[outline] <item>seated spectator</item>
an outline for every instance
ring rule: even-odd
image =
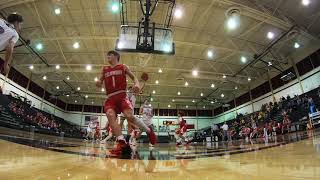
[[[288,102],[291,98],[289,94],[288,94],[286,99]]]

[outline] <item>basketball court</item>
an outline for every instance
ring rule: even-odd
[[[185,147],[176,148],[174,144],[161,144],[152,150],[145,143],[138,146],[135,155],[127,157],[116,158],[108,157],[105,153],[107,149],[112,147],[112,145],[103,146],[93,143],[85,143],[71,139],[62,139],[58,137],[53,137],[27,133],[1,128],[0,143],[1,147],[1,166],[0,170],[2,179],[139,179],[143,178],[148,179],[318,179],[320,175],[320,159],[318,158],[320,149],[320,131],[314,131],[294,133],[283,136],[278,136],[276,140],[270,140],[266,142],[262,139],[256,139],[251,142],[235,141],[222,143],[222,142],[192,145]]]
[[[25,179],[40,180],[55,179],[94,180],[99,179],[134,180],[151,179],[180,180],[203,179],[271,180],[320,179],[320,0],[14,0],[0,0],[0,49],[0,75],[0,180]],[[6,42],[2,42],[8,30],[20,38],[9,51],[13,37]]]

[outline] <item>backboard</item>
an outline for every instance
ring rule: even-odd
[[[172,31],[170,29],[162,28],[157,28],[154,26],[148,28],[147,37],[144,32],[144,27],[136,26],[122,25],[120,31],[120,36],[117,40],[115,49],[118,51],[127,52],[138,52],[143,53],[160,54],[164,54],[173,55],[175,52],[175,47],[174,47]]]

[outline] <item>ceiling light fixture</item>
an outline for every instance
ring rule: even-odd
[[[78,49],[80,46],[79,42],[75,42],[73,45],[73,47],[74,49]]]
[[[311,3],[310,2],[309,0],[302,0],[302,5],[307,6]]]
[[[61,9],[59,8],[55,8],[54,11],[56,15],[62,14],[61,13]]]
[[[272,32],[268,32],[267,35],[268,40],[269,39],[273,39],[274,37],[274,33]]]
[[[212,58],[213,56],[213,51],[212,50],[208,50],[207,55],[208,58]]]
[[[247,61],[247,58],[243,56],[241,58],[241,62],[244,63],[248,62]]]
[[[181,9],[179,8],[175,9],[175,10],[174,14],[175,18],[180,19],[182,17],[183,13]]]
[[[198,71],[197,70],[193,70],[192,73],[193,76],[198,76]]]
[[[86,69],[87,71],[91,71],[92,69],[92,65],[86,65]]]

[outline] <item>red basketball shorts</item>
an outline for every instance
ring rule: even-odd
[[[109,109],[113,109],[117,114],[119,114],[125,110],[129,109],[132,110],[133,110],[133,108],[128,98],[127,97],[126,93],[119,93],[121,94],[117,94],[110,97],[105,101],[104,108],[104,109],[106,113]]]

